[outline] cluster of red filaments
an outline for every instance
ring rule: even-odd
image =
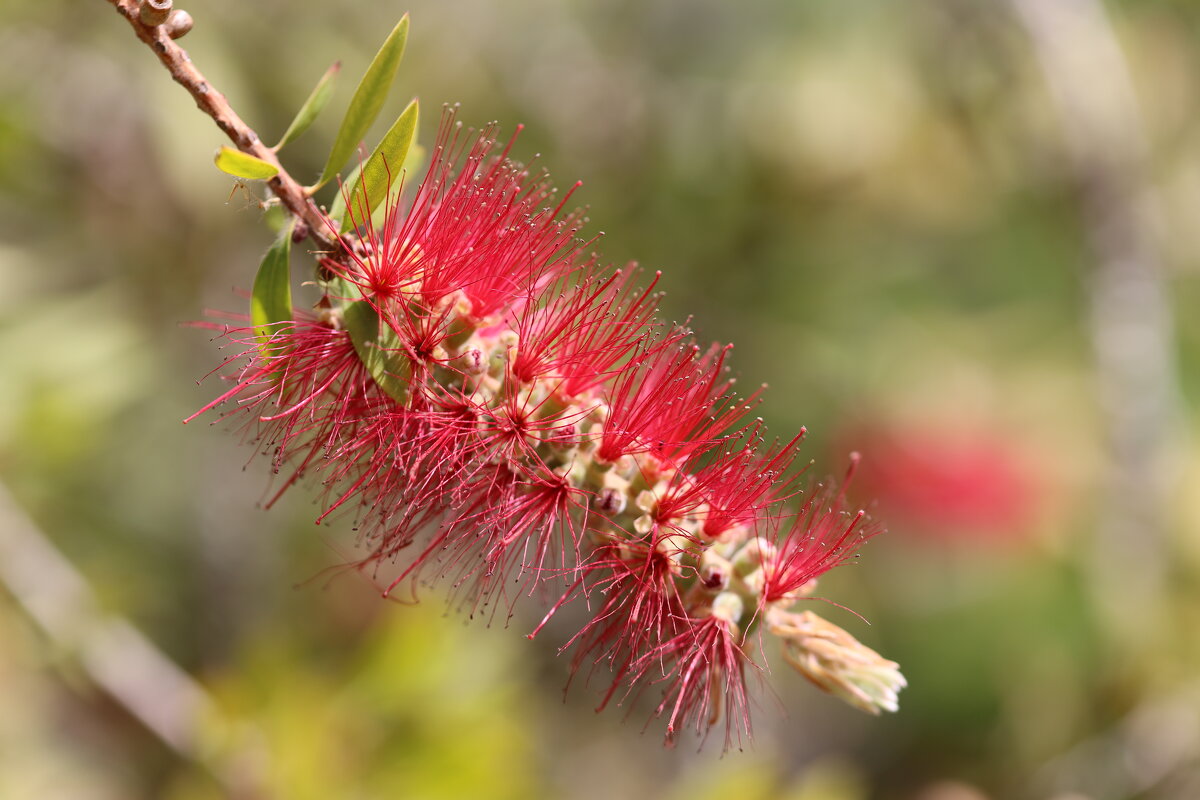
[[[470,612],[508,615],[520,595],[559,597],[546,619],[570,603],[589,609],[590,619],[568,643],[575,671],[608,673],[603,704],[650,685],[663,691],[658,713],[667,718],[668,736],[689,725],[702,734],[718,719],[724,721],[727,746],[750,732],[745,676],[756,669],[746,637],[771,620],[795,655],[805,653],[797,621],[780,615],[811,591],[814,579],[846,559],[877,529],[861,514],[848,513],[842,493],[819,488],[802,493],[794,464],[802,435],[770,444],[753,412],[759,393],[739,398],[726,367],[728,348],[698,346],[687,329],[655,320],[657,275],[645,281],[638,268],[605,269],[577,233],[584,220],[545,178],[508,159],[511,142],[499,149],[493,129],[466,131],[449,111],[443,119],[429,169],[409,200],[397,191],[376,215],[350,207],[356,236],[345,257],[322,259],[325,293],[315,313],[278,326],[265,347],[247,329],[229,334],[252,345],[239,359],[231,390],[213,403],[253,417],[249,429],[289,485],[309,472],[323,483],[326,516],[340,509],[354,514],[369,553],[357,566],[383,579],[386,595],[441,581]]]

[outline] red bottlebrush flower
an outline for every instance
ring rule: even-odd
[[[322,477],[324,507],[318,522],[338,512],[354,515],[367,554],[355,566],[376,574],[386,597],[403,584],[450,583],[452,601],[471,611],[510,612],[518,596],[555,592],[562,597],[547,618],[574,599],[594,606],[593,616],[563,648],[574,647],[572,674],[607,666],[614,674],[600,707],[654,683],[664,688],[669,737],[689,724],[700,733],[723,716],[728,746],[750,733],[744,642],[764,628],[785,638],[789,660],[861,704],[894,707],[895,680],[887,669],[870,693],[854,694],[865,673],[848,671],[858,652],[839,635],[836,653],[819,624],[786,610],[811,580],[845,559],[874,528],[844,514],[842,494],[820,489],[810,496],[776,547],[785,505],[797,492],[793,465],[802,435],[764,448],[763,421],[747,418],[760,393],[739,399],[725,368],[729,347],[698,348],[685,330],[656,323],[654,284],[639,289],[636,268],[607,274],[575,234],[582,215],[566,210],[546,178],[508,160],[511,143],[496,155],[495,127],[471,135],[446,113],[427,174],[411,194],[390,195],[379,225],[361,208],[349,208],[355,234],[340,241],[345,253],[323,256],[322,315],[279,325],[265,343],[250,328],[228,332],[245,349],[231,389],[203,410],[236,402],[227,416],[246,415],[257,445],[291,470],[284,488],[312,469]]]
[[[759,452],[761,420],[742,437],[729,437],[723,441],[714,454],[703,452],[692,458],[673,477],[671,484],[657,504],[656,521],[667,526],[675,519],[694,513],[704,506],[702,533],[710,539],[716,539],[737,526],[753,525],[768,508],[786,500],[799,492],[796,483],[800,474],[790,474],[789,470],[797,455],[797,450],[806,433],[805,429],[785,444],[776,443]]]
[[[744,450],[731,452],[728,459],[716,459],[697,472],[697,481],[706,488],[708,510],[702,530],[707,537],[716,538],[735,526],[752,524],[769,508],[792,497],[799,492],[796,485],[799,475],[788,475],[797,454],[797,450],[807,431],[803,427],[798,435],[785,444],[776,443],[762,452]]]
[[[687,620],[684,630],[641,658],[634,666],[637,679],[666,684],[663,699],[656,710],[656,715],[668,714],[667,735],[669,742],[683,727],[692,726],[702,738],[716,724],[723,719],[725,727],[725,749],[751,735],[750,707],[745,681],[746,666],[754,666],[740,646],[737,626],[733,619],[742,615],[739,600],[732,611],[718,604],[705,617]],[[664,662],[669,667],[662,671]]]
[[[384,302],[406,294],[417,294],[426,308],[435,309],[457,294],[467,300],[467,314],[474,320],[487,320],[527,292],[540,280],[552,280],[559,274],[576,270],[575,257],[583,244],[574,238],[583,218],[579,212],[562,213],[574,189],[554,205],[554,189],[545,175],[536,176],[507,158],[516,133],[498,157],[492,157],[499,127],[493,124],[474,136],[455,120],[453,109],[444,114],[428,170],[410,206],[389,201],[383,225],[377,230],[362,209],[347,209],[356,222],[355,231],[368,244],[367,255],[354,257],[354,271],[331,266],[368,296]]]
[[[612,392],[608,395],[609,413],[596,455],[603,462],[614,462],[625,454],[648,453],[677,463],[693,454],[717,446],[734,424],[757,403],[757,393],[747,401],[740,401],[731,394],[732,380],[725,377],[724,361],[730,348],[713,347],[703,352],[695,344],[684,344],[678,331],[665,340],[649,347],[644,356],[638,357],[615,378]]]
[[[653,320],[656,296],[652,293],[660,274],[643,290],[633,282],[638,272],[631,268],[603,278],[591,271],[567,292],[561,281],[548,285],[541,294],[520,308],[512,325],[521,343],[511,371],[518,380],[528,383],[538,378],[552,377],[561,379],[560,393],[568,397],[577,396],[607,379],[617,365],[623,362],[646,335]]]
[[[470,524],[485,535],[479,538],[482,557],[477,562],[484,578],[508,578],[515,572],[526,577],[526,585],[532,586],[545,577],[559,577],[579,564],[582,532],[587,523],[588,491],[574,487],[561,475],[552,473],[530,480],[514,483],[515,491],[500,504],[493,503],[476,518],[459,519],[459,524]]]
[[[249,357],[247,362],[230,377],[235,386],[183,421],[188,422],[234,399],[237,406],[222,413],[219,420],[246,418],[241,423],[253,443],[270,456],[275,473],[299,460],[283,489],[338,448],[340,442],[378,409],[386,399],[357,356],[349,335],[303,316],[292,323],[275,325],[268,344],[261,345],[253,328],[243,327],[224,329],[223,338],[247,350],[226,362],[226,366]]]
[[[845,490],[851,481],[858,462],[858,455],[854,454],[843,487],[818,486],[795,515],[782,522],[788,526],[772,553],[763,558],[763,578],[760,596],[764,605],[794,598],[822,574],[854,557],[859,546],[868,539],[882,531],[882,527],[860,510],[853,514],[846,510]],[[769,523],[778,530],[781,520],[774,520]]]
[[[377,538],[376,549],[389,555],[410,544],[417,532],[454,500],[449,488],[465,480],[476,463],[476,453],[487,444],[476,435],[478,416],[475,406],[448,398],[444,402],[421,410],[391,408],[368,419],[352,435],[344,438],[339,449],[328,457],[335,465],[325,482],[331,500],[317,522],[321,521],[348,502],[356,509],[365,535]],[[458,476],[456,484],[447,481],[449,474]]]
[[[559,606],[582,586],[602,595],[602,601],[592,618],[562,649],[577,648],[571,671],[576,672],[588,662],[594,666],[604,662],[615,672],[615,678],[600,708],[607,704],[635,661],[675,634],[686,613],[676,580],[678,549],[654,534],[648,541],[602,545],[582,568],[580,577],[559,602]]]

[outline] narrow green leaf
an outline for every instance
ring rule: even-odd
[[[254,282],[251,300],[251,319],[257,337],[269,356],[271,352],[267,347],[277,323],[292,320],[292,307],[289,264],[293,224],[285,226],[262,260]]]
[[[418,101],[414,99],[402,113],[365,163],[349,194],[349,208],[341,223],[341,232],[347,232],[352,226],[352,219],[362,223],[370,219],[371,214],[394,185],[398,186],[402,169],[415,136],[418,116]]]
[[[280,140],[274,149],[278,150],[293,141],[306,131],[324,108],[332,95],[334,84],[341,67],[340,61],[333,64],[323,75],[299,110]]]
[[[346,197],[349,192],[348,187],[357,185],[362,167],[364,163],[358,163],[348,175],[346,180],[339,189],[330,205],[329,216],[330,220],[344,220],[346,209]]]
[[[393,172],[393,176],[401,174],[414,175],[421,166],[426,154],[426,149],[414,141],[409,150],[400,171]],[[349,193],[349,189],[344,189],[336,194],[331,203],[328,213],[329,218],[340,225],[344,220],[346,209],[346,197]],[[360,162],[347,176],[344,187],[353,187],[358,183],[359,175],[364,164]],[[372,219],[377,226],[383,222],[380,216],[378,205]],[[398,193],[401,188],[398,181],[393,181],[392,193]],[[347,228],[339,228],[344,232]]]
[[[409,175],[415,175],[422,164],[426,155],[426,149],[418,143],[414,143],[410,149],[402,167],[403,171]]]
[[[391,397],[401,404],[406,404],[408,399],[410,364],[394,332],[386,325],[382,323],[374,307],[366,300],[351,303],[343,312],[343,322],[360,359],[378,385]]]
[[[409,19],[407,13],[393,29],[376,55],[356,90],[342,123],[329,157],[315,188],[323,185],[331,179],[346,162],[378,115],[393,81],[405,48],[409,25]]]
[[[222,145],[215,156],[214,161],[217,167],[231,176],[247,179],[264,180],[274,177],[279,171],[278,167],[263,160],[235,149]]]

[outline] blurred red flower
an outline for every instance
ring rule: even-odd
[[[856,480],[863,495],[875,498],[880,512],[887,518],[894,533],[943,542],[951,541],[1000,543],[1025,541],[1030,537],[1046,492],[1046,479],[1034,464],[1027,447],[980,425],[927,424],[909,426],[882,424],[863,426],[838,439],[871,454],[862,463]]]

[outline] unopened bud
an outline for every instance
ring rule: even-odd
[[[194,23],[193,19],[189,13],[180,9],[173,10],[164,25],[163,23],[163,28],[171,39],[179,39],[188,33],[192,28]]]
[[[621,456],[615,463],[615,468],[618,474],[627,479],[631,479],[638,473],[639,465],[637,461],[630,455],[626,454]]]
[[[741,576],[743,582],[750,592],[756,595],[763,594],[766,575],[764,570],[760,568],[752,571],[748,574]]]
[[[775,544],[761,537],[756,537],[748,542],[736,555],[733,560],[734,569],[739,576],[745,576],[759,568],[765,560],[773,558],[775,553]]]
[[[744,611],[744,603],[738,595],[732,592],[722,592],[713,600],[712,609],[712,616],[734,625],[738,624]]]
[[[347,236],[346,239],[349,242],[352,253],[359,258],[364,259],[369,258],[374,252],[374,247],[372,243],[356,236],[354,237]]]
[[[767,615],[768,631],[783,639],[785,660],[819,688],[866,712],[877,715],[884,710],[893,712],[898,709],[898,692],[908,684],[896,662],[884,658],[839,627],[810,612],[794,613],[773,609]]]

